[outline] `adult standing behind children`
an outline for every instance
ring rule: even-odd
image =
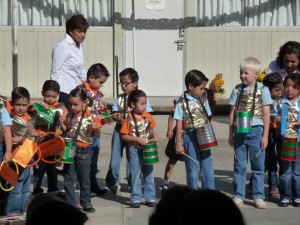
[[[127,160],[126,169],[126,176],[128,184],[128,189],[132,188],[131,187],[131,175],[130,175],[128,151],[129,151],[128,145],[125,141],[121,140],[121,136],[120,132],[122,125],[127,113],[131,111],[132,109],[127,103],[128,96],[136,89],[137,89],[139,77],[137,71],[132,68],[126,68],[119,73],[120,80],[120,84],[122,89],[124,93],[120,94],[115,100],[112,106],[112,117],[116,124],[113,134],[112,139],[112,149],[110,163],[108,171],[105,180],[107,185],[115,195],[120,189],[120,165],[123,154],[124,147],[126,147],[126,156]],[[153,111],[150,105],[147,99],[146,112],[151,112]]]
[[[295,41],[289,41],[280,47],[276,60],[272,61],[270,64],[266,73],[268,74],[273,72],[277,72],[281,77],[284,80],[287,75],[293,73],[300,73],[300,43]]]
[[[240,66],[240,78],[242,82],[235,87],[232,92],[230,98],[229,103],[231,107],[229,118],[229,137],[228,142],[235,150],[234,164],[233,187],[234,187],[233,200],[238,206],[242,206],[245,195],[245,187],[247,171],[248,157],[248,153],[250,160],[253,182],[253,195],[254,203],[257,208],[266,208],[266,205],[264,201],[265,196],[264,189],[264,172],[265,150],[268,144],[268,138],[270,118],[270,106],[272,102],[269,89],[255,80],[260,73],[261,67],[259,60],[253,57],[249,57],[244,59]],[[247,121],[244,123],[239,123],[238,121]],[[249,126],[244,126],[245,123]]]
[[[59,102],[64,102],[65,106],[69,108],[68,94],[78,85],[86,80],[86,72],[84,68],[84,61],[82,47],[81,45],[85,39],[87,30],[90,27],[85,17],[81,14],[75,14],[66,21],[66,33],[64,38],[55,44],[52,50],[51,79],[57,81],[61,87],[61,91],[59,97]]]

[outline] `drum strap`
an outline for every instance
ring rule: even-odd
[[[126,112],[126,106],[127,108],[126,99],[127,94],[125,92],[124,94],[124,100],[122,101],[124,101],[123,105],[124,103],[124,112],[123,117],[125,120]]]
[[[282,115],[281,126],[281,135],[285,135],[284,134],[286,130],[287,120],[286,122],[287,110],[287,103],[283,103],[282,106],[282,113],[281,117]],[[300,120],[300,98],[298,101],[298,106],[299,110],[298,115],[298,120]],[[298,141],[300,141],[300,128],[297,129],[298,133]]]
[[[134,123],[136,131],[137,138],[138,137],[140,137],[140,134],[138,130],[137,121],[135,116],[134,113],[131,112],[131,113]]]
[[[256,81],[253,94],[253,98],[251,110],[252,117],[253,119],[255,106],[255,101],[257,89],[257,83]],[[238,109],[240,102],[244,92],[245,85],[243,85],[242,88],[241,92],[237,100],[236,108]]]

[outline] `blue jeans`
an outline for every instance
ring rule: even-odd
[[[76,147],[75,155],[74,159],[76,159],[74,163],[70,164],[64,163],[64,186],[65,190],[66,202],[76,207],[77,207],[75,189],[76,176],[80,184],[80,206],[85,207],[91,205],[90,188],[90,159],[89,152],[86,148],[80,147]]]
[[[268,144],[267,149],[266,147],[265,166],[265,171],[267,171],[268,175],[268,181],[269,189],[271,190],[276,189],[279,187],[278,168],[278,164],[279,160],[278,155],[276,149],[276,143],[277,139],[276,130],[274,129],[270,130]]]
[[[153,165],[144,165],[143,160],[143,153],[141,149],[140,148],[130,147],[129,150],[129,157],[130,169],[132,177],[132,182],[131,199],[130,197],[131,202],[141,202],[142,194],[142,178],[140,177],[143,177],[144,183],[144,192],[145,202],[155,201],[155,195],[156,197],[155,189],[154,176],[153,169],[154,169]]]
[[[234,167],[233,184],[234,192],[233,196],[238,197],[243,199],[245,196],[245,187],[247,174],[248,154],[249,154],[251,168],[252,184],[253,192],[252,196],[255,200],[256,198],[265,199],[264,186],[264,169],[265,155],[265,151],[263,151],[256,157],[261,148],[261,143],[263,132],[263,126],[254,126],[251,134],[245,134],[235,133],[234,138],[235,157],[234,162]]]
[[[300,150],[299,141],[298,143],[297,156],[296,161],[292,162],[287,161],[283,160],[280,161],[280,190],[281,200],[285,199],[292,200],[300,199]]]
[[[19,177],[16,186],[9,192],[6,205],[5,208],[5,214],[7,215],[18,214],[22,214],[26,212],[26,207],[25,207],[30,195],[30,168],[26,168],[24,169],[19,167],[20,171]]]
[[[120,184],[120,167],[121,161],[123,154],[123,150],[125,146],[126,150],[126,161],[127,159],[126,166],[126,174],[128,185],[129,186],[131,186],[131,178],[129,162],[128,144],[124,141],[121,140],[121,135],[119,131],[120,131],[121,125],[117,124],[114,130],[112,138],[112,149],[110,163],[108,171],[105,180],[108,187],[117,186],[121,185]]]
[[[97,175],[98,164],[98,160],[100,149],[100,137],[95,137],[97,136],[93,137],[93,141],[92,145],[88,148],[88,150],[90,153],[90,159],[91,163],[90,168],[91,168],[90,173],[91,191],[98,191],[100,188],[97,182],[96,173]]]
[[[199,179],[199,171],[201,168],[202,174],[202,189],[210,189],[214,190],[215,186],[213,166],[211,154],[210,150],[201,151],[199,145],[195,129],[191,129],[185,132],[184,137],[184,143],[185,153],[200,163],[198,165],[187,157],[185,157],[185,163],[187,178],[187,186],[195,190],[199,189],[198,183]]]

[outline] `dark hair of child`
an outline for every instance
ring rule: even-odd
[[[137,72],[137,71],[132,68],[126,68],[122,71],[121,71],[119,75],[120,77],[124,76],[129,75],[130,79],[131,77],[132,82],[135,82],[139,80],[139,76]]]
[[[271,73],[265,76],[263,80],[263,84],[269,88],[269,90],[271,90],[277,86],[275,85],[281,84],[283,82],[281,77],[278,73],[274,72],[275,73]]]
[[[30,100],[30,96],[29,92],[26,88],[22,87],[16,87],[11,93],[11,101],[13,105],[14,103],[14,102],[20,99],[25,98],[23,99],[28,99],[28,101]]]
[[[203,82],[208,82],[209,80],[201,71],[197,70],[192,70],[188,72],[185,77],[185,85],[187,90],[189,89],[189,85],[192,85],[194,87],[200,86]]]
[[[284,58],[286,54],[296,54],[299,60],[300,60],[300,43],[295,41],[288,41],[283,45],[281,46],[279,51],[276,60],[278,64],[281,68],[284,68]],[[300,64],[299,62],[298,69],[300,69]]]
[[[53,92],[59,93],[60,91],[60,86],[57,81],[53,80],[49,80],[45,81],[42,88],[42,92],[51,91],[55,91]]]
[[[288,79],[292,80],[293,81],[296,86],[297,84],[297,88],[300,88],[300,74],[296,73],[291,73],[293,74],[289,74],[285,79],[283,83],[284,87]]]
[[[88,97],[85,91],[83,91],[85,90],[80,88],[76,88],[74,89],[69,93],[69,97],[79,97],[83,102],[87,100],[88,98]]]
[[[100,63],[95,63],[97,64],[94,64],[88,69],[87,74],[87,78],[91,77],[89,76],[94,76],[95,79],[96,77],[96,79],[101,77],[102,76],[109,77],[110,75],[107,69],[104,65]]]
[[[86,32],[89,27],[89,25],[85,17],[81,14],[76,14],[67,19],[66,24],[66,33],[70,35],[70,32],[74,30],[78,29],[82,30]]]
[[[131,105],[133,103],[137,103],[139,99],[139,98],[143,97],[147,97],[145,93],[146,92],[144,92],[141,90],[135,90],[129,95],[128,100],[128,105]]]

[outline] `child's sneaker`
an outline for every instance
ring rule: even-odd
[[[266,207],[266,203],[264,202],[265,201],[259,198],[255,199],[254,198],[254,203],[256,208],[261,209],[265,209]]]
[[[284,199],[280,201],[279,204],[280,207],[288,207],[290,202],[289,201],[288,199]]]
[[[269,191],[269,196],[275,198],[280,198],[280,194],[278,188],[275,188]]]
[[[300,199],[295,199],[293,202],[293,206],[298,207],[300,207]]]
[[[166,193],[169,188],[169,185],[163,185],[162,188],[162,195]]]
[[[243,206],[243,199],[242,199],[238,197],[234,197],[233,200],[234,203],[238,206]]]

